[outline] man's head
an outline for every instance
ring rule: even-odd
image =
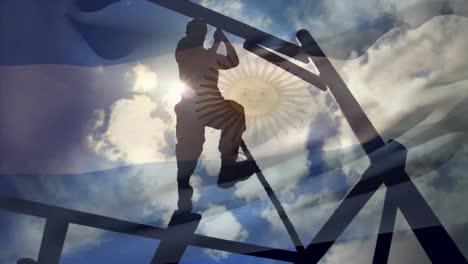
[[[196,18],[194,19],[193,19],[187,24],[186,29],[186,35],[195,43],[201,45],[203,45],[204,42],[206,37],[207,31],[207,25],[202,19]]]

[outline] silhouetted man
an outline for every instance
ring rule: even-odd
[[[204,49],[204,43],[207,32],[207,26],[201,19],[194,19],[187,24],[186,35],[178,43],[175,56],[179,67],[179,76],[185,87],[181,94],[181,101],[174,107],[177,116],[176,135],[177,139],[176,152],[178,171],[177,178],[178,182],[179,198],[178,206],[180,211],[191,211],[192,207],[191,199],[193,192],[189,182],[190,178],[194,171],[199,157],[202,151],[205,139],[204,134],[206,126],[222,130],[218,149],[221,153],[221,168],[218,179],[218,185],[222,188],[229,188],[239,181],[247,179],[258,169],[254,163],[249,161],[237,161],[239,146],[242,140],[242,134],[245,129],[245,117],[243,107],[236,102],[224,99],[218,88],[219,70],[225,70],[235,67],[240,63],[234,48],[222,31],[216,30],[214,34],[214,45],[208,49]],[[218,54],[217,51],[222,41],[226,50],[226,55]]]

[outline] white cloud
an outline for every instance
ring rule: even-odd
[[[66,238],[63,250],[63,255],[68,255],[72,254],[95,247],[104,242],[105,238],[103,237],[104,231],[97,229],[78,225],[70,224],[68,229]]]
[[[399,22],[404,23],[412,27],[418,26],[430,17],[440,13],[443,8],[444,1],[437,0],[426,3],[421,0],[397,1],[399,0],[359,0],[351,2],[345,1],[335,1],[337,0],[313,2],[305,0],[299,0],[297,5],[292,5],[288,9],[288,17],[293,24],[298,29],[305,28],[309,29],[313,32],[322,36],[331,36],[356,27],[365,22],[373,22],[380,18],[387,16],[392,18]],[[314,13],[315,10],[320,10],[320,13]]]
[[[228,211],[225,206],[210,205],[207,210],[202,213],[203,218],[197,230],[200,233],[208,236],[220,238],[228,240],[241,241],[248,237],[248,232],[242,226],[231,211]],[[211,250],[206,250],[209,255],[216,259],[227,257],[229,253],[217,251]]]
[[[156,89],[158,85],[158,77],[156,73],[152,71],[149,67],[143,64],[137,64],[132,70],[134,81],[134,83],[132,89],[134,92],[143,93],[149,92],[152,90]]]
[[[254,148],[250,150],[274,191],[279,195],[289,196],[296,185],[301,179],[307,175],[309,162],[307,157],[308,153],[306,148],[306,144],[308,135],[308,128],[298,132],[294,131],[280,138],[271,140],[266,143]],[[235,195],[250,201],[257,199],[267,199],[264,189],[254,175],[249,181],[242,182],[236,185]]]
[[[466,126],[460,117],[458,122],[448,122],[448,119],[458,119],[453,115],[460,115],[461,111],[450,113],[454,106],[466,98],[466,81],[460,81],[468,77],[468,65],[461,55],[468,46],[468,42],[461,31],[468,25],[468,19],[454,16],[435,17],[420,27],[413,30],[401,27],[395,29],[379,41],[358,59],[346,61],[333,61],[335,66],[362,107],[374,125],[385,139],[396,138],[402,141],[408,148],[432,139],[436,133],[422,133],[421,131],[425,126],[432,131],[447,129],[447,133],[451,132],[466,131]],[[341,123],[339,136],[328,141],[327,145],[338,147],[349,146],[356,141],[347,123],[342,116],[338,116]],[[434,122],[440,122],[437,127]]]
[[[385,139],[396,138],[408,148],[412,148],[444,135],[453,134],[445,139],[445,143],[440,143],[437,151],[426,152],[423,156],[420,152],[410,151],[408,167],[413,175],[421,175],[432,169],[434,165],[448,160],[459,148],[461,142],[466,142],[466,136],[454,133],[467,131],[467,125],[463,121],[464,101],[467,94],[466,81],[456,82],[467,77],[468,64],[456,54],[461,54],[468,46],[468,42],[461,33],[468,23],[468,19],[454,16],[447,16],[434,18],[417,29],[404,31],[395,30],[398,34],[392,39],[384,38],[377,44],[369,49],[365,57],[350,61],[336,64],[352,92],[363,107],[372,122]],[[336,141],[347,141],[354,136],[350,131],[345,120],[341,119],[341,129]],[[437,86],[442,83],[447,85]]]
[[[372,263],[372,260],[375,243],[375,239],[371,240],[353,240],[350,242],[337,244],[333,246],[330,250],[319,263],[326,264],[333,264],[346,263],[353,264]]]
[[[168,146],[165,137],[166,133],[172,133],[174,125],[172,119],[167,121],[158,116],[152,114],[162,107],[165,107],[168,99],[156,101],[148,95],[142,94],[136,94],[129,98],[121,99],[115,102],[108,113],[103,110],[96,110],[96,118],[88,139],[89,146],[97,152],[101,153],[111,160],[121,160],[127,163],[135,164],[169,160],[173,159],[173,155],[168,155],[162,152]],[[135,77],[132,90],[139,93],[149,92],[156,88],[158,80],[156,73],[150,70],[149,67],[142,64],[138,64],[132,68]],[[109,117],[108,125],[104,120]]]
[[[113,105],[108,129],[105,134],[106,141],[110,143],[118,152],[117,157],[121,158],[130,163],[143,163],[166,160],[166,155],[161,151],[166,145],[166,141],[163,135],[171,129],[162,119],[152,116],[152,112],[157,109],[157,105],[150,97],[143,95],[137,95],[130,99],[122,99],[118,101]],[[109,152],[111,159],[115,159],[112,153]]]

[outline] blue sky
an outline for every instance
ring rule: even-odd
[[[142,0],[117,1],[112,5],[96,7],[83,0],[79,6],[73,1],[6,0],[0,3],[2,41],[0,41],[0,83],[2,112],[0,116],[0,153],[1,193],[41,202],[138,222],[165,226],[176,206],[174,105],[178,100],[179,87],[177,67],[173,55],[174,47],[183,34],[187,18]],[[326,1],[306,1],[200,0],[200,4],[291,41],[296,31],[304,27],[313,33],[376,127],[386,140],[396,138],[409,149],[406,170],[464,254],[468,254],[467,213],[462,202],[468,194],[468,182],[464,172],[468,155],[466,113],[468,65],[463,55],[468,45],[463,29],[468,25],[467,8],[461,1],[410,1],[404,4],[394,0]],[[292,128],[283,124],[286,131],[273,135],[264,127],[255,132],[269,136],[264,140],[248,136],[246,140],[298,231],[303,242],[307,244],[369,164],[332,96],[301,81],[297,86],[308,101],[299,105],[305,113],[298,115],[303,121]],[[257,180],[253,178],[229,190],[221,190],[215,185],[220,162],[217,147],[219,132],[207,129],[204,151],[191,183],[195,187],[194,210],[204,215],[197,233],[273,247],[291,249],[292,245],[277,215]],[[72,225],[67,236],[62,263],[148,263],[157,245],[155,241]],[[371,262],[385,188],[380,189],[323,259],[322,263],[342,263],[345,259],[357,264]],[[0,239],[7,248],[0,255],[0,263],[12,263],[20,257],[37,257],[44,220],[2,212],[0,216],[1,226],[7,235]],[[393,240],[390,263],[424,263],[428,260],[400,214],[395,228],[403,232]],[[181,263],[277,263],[267,260],[226,254],[189,247]],[[233,41],[243,63],[257,62],[255,57],[242,50],[242,40],[228,34]],[[211,44],[211,28],[206,45]],[[300,65],[313,72],[311,65]],[[266,67],[266,62],[258,61],[260,67]]]

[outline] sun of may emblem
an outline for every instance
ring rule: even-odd
[[[228,70],[219,72],[218,86],[216,87],[216,79],[209,74],[205,76],[206,83],[201,86],[205,88],[218,88],[221,93],[212,91],[210,98],[197,102],[201,106],[197,109],[202,119],[217,112],[220,120],[224,118],[224,122],[231,125],[230,129],[237,130],[238,126],[234,123],[244,121],[235,114],[238,109],[230,104],[223,102],[223,98],[237,102],[244,107],[245,119],[247,129],[245,135],[251,142],[262,143],[282,133],[288,133],[288,130],[298,128],[305,124],[304,119],[307,113],[307,102],[311,101],[307,83],[286,71],[276,66],[258,59],[252,59],[244,58],[238,67]],[[221,64],[219,68],[229,68]]]

